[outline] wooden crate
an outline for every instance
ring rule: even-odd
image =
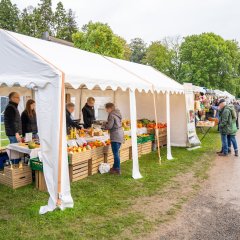
[[[104,156],[105,147],[97,147],[99,148],[92,149],[92,159],[97,159],[105,157]]]
[[[15,189],[28,185],[32,183],[32,171],[29,166],[24,164],[21,168],[17,167],[13,168],[10,167],[12,166],[8,166],[4,168],[4,171],[0,172],[0,184],[2,184],[12,188]]]
[[[124,162],[130,159],[130,148],[128,147],[129,148],[121,149],[120,152],[120,161],[123,162]]]
[[[159,137],[160,146],[164,146],[167,145],[167,136],[161,136],[163,137]]]
[[[89,175],[93,175],[98,173],[99,169],[99,166],[100,164],[105,162],[104,156],[100,157],[102,158],[94,158],[90,161],[89,166]]]
[[[151,141],[141,144],[141,153],[142,155],[147,154],[151,152],[152,152],[152,142]]]
[[[38,188],[38,190],[43,192],[47,192],[47,187],[44,176],[43,172],[39,171],[35,171],[35,186],[37,190]]]
[[[104,154],[104,162],[110,164],[110,167],[112,167],[114,163],[114,157],[112,151],[110,152],[109,150],[109,152]]]
[[[70,181],[73,182],[83,179],[87,177],[88,177],[89,173],[89,162],[91,162],[91,160],[87,160],[71,165],[69,165],[69,171]]]
[[[126,149],[131,147],[132,145],[132,141],[133,140],[130,139],[126,140],[123,144],[122,142],[121,149]]]
[[[72,154],[69,155],[69,163],[73,165],[77,163],[78,163],[91,159],[92,153],[92,151],[90,150],[86,150],[88,151],[80,152]]]

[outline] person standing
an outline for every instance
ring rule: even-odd
[[[83,119],[84,123],[84,127],[85,129],[90,128],[95,120],[96,120],[95,115],[95,108],[94,110],[95,99],[92,97],[90,97],[87,99],[87,103],[85,105],[82,109]]]
[[[35,108],[35,102],[33,99],[29,99],[26,104],[26,107],[24,111],[23,111],[21,115],[22,129],[22,133],[24,138],[26,134],[27,133],[32,133],[33,135],[33,139],[38,139],[38,133],[37,120]]]
[[[66,125],[68,135],[69,133],[69,129],[72,128],[81,129],[81,127],[75,122],[74,121],[72,118],[72,113],[73,113],[75,109],[75,105],[72,103],[67,103],[66,108]]]
[[[222,145],[222,149],[219,153],[218,151],[219,156],[227,156],[228,154],[228,142],[227,137],[232,131],[232,115],[231,110],[227,105],[225,99],[220,99],[219,104],[219,129],[221,136]]]
[[[240,106],[238,102],[236,100],[234,103],[235,110],[237,115],[236,118],[236,124],[238,130],[239,128],[239,118]]]
[[[228,153],[231,153],[231,146],[232,144],[234,149],[235,155],[236,156],[238,157],[238,146],[236,138],[236,134],[238,129],[237,128],[237,120],[236,122],[237,115],[234,105],[229,105],[230,110],[231,108],[232,122],[232,129],[230,133],[229,133],[227,137],[228,139]]]
[[[18,105],[20,102],[20,95],[16,92],[11,92],[9,95],[9,102],[4,112],[4,117],[5,131],[7,136],[8,136],[10,143],[17,143],[21,141],[22,127],[20,114],[18,110]]]
[[[105,126],[105,129],[110,131],[110,137],[112,150],[114,157],[114,163],[113,167],[110,171],[111,174],[121,174],[120,165],[120,154],[119,152],[121,145],[124,141],[124,132],[122,126],[122,116],[119,110],[114,107],[116,106],[112,103],[107,103],[105,106],[106,110],[108,113],[108,120]]]

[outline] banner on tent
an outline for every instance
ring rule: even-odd
[[[199,146],[201,143],[197,135],[195,125],[195,117],[194,104],[194,100],[192,84],[184,84],[185,90],[186,111],[187,113],[187,126],[188,144],[186,144],[190,147]]]

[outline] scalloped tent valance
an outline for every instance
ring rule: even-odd
[[[6,84],[10,86],[18,84],[22,86],[30,86],[35,85],[39,87],[44,87],[47,83],[54,84],[54,79],[58,74],[60,77],[63,72],[65,76],[65,83],[77,89],[84,84],[87,88],[92,89],[97,86],[103,90],[109,87],[113,90],[120,88],[125,91],[127,89],[149,92],[154,90],[158,92],[183,93],[183,86],[149,66],[133,63],[126,61],[110,58],[71,47],[7,31],[0,29],[0,41],[1,45],[0,52],[0,86]]]

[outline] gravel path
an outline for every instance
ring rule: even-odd
[[[199,193],[187,204],[183,208],[180,214],[171,222],[161,227],[158,231],[151,234],[145,239],[164,240],[240,240],[240,158],[232,155],[227,157],[216,157],[215,165],[211,170],[209,174],[210,176]],[[240,133],[237,137],[240,146]]]

